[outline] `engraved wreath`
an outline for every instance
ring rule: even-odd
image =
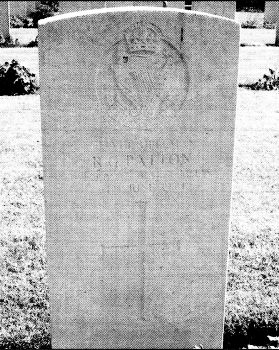
[[[106,117],[113,123],[124,125],[139,126],[145,127],[150,125],[155,122],[159,115],[173,115],[173,112],[180,109],[186,97],[189,85],[189,78],[187,66],[181,53],[167,40],[163,36],[160,29],[156,26],[150,23],[139,21],[123,31],[122,38],[106,50],[106,54],[107,60],[105,66],[105,70],[100,70],[100,74],[98,78],[98,93],[101,105],[105,107],[106,111]]]

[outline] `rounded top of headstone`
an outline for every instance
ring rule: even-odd
[[[181,9],[177,8],[173,8],[144,6],[133,6],[129,7],[104,8],[99,9],[87,10],[74,12],[58,15],[39,20],[38,23],[40,25],[44,25],[52,22],[56,22],[61,20],[65,20],[73,18],[93,15],[98,14],[114,13],[125,12],[158,12],[165,12],[182,13],[191,16],[211,17],[226,22],[231,22],[239,26],[241,25],[236,21],[229,18],[211,14],[202,12]]]

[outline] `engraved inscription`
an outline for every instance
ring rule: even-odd
[[[152,154],[134,154],[136,155],[129,154],[118,156],[109,155],[105,156],[92,156],[93,164],[93,170],[99,171],[103,170],[134,169],[147,168],[154,167],[162,165],[168,167],[168,166],[177,168],[189,163],[189,155],[184,153],[176,153],[164,154],[159,152]]]
[[[176,111],[180,110],[185,100],[189,85],[189,76],[186,62],[179,50],[164,36],[158,27],[150,23],[139,21],[123,31],[122,39],[107,49],[106,56],[107,63],[106,68],[98,71],[97,95],[99,96],[101,109],[105,106],[106,114],[104,118],[109,120],[109,124],[115,127],[120,126],[147,128],[153,127],[160,124],[160,117],[170,119],[175,118]]]

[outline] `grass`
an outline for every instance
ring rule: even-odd
[[[278,219],[279,161],[278,145],[279,137],[279,107],[275,102],[278,98],[278,92],[252,91],[238,88],[238,109],[236,127],[235,160],[234,166],[229,267],[226,302],[225,347],[237,348],[250,344],[265,343],[267,335],[279,335],[279,294],[278,289],[279,255],[278,251],[279,235],[277,223]],[[1,165],[0,180],[1,225],[0,248],[0,283],[2,287],[0,298],[2,328],[0,332],[0,348],[50,347],[49,308],[44,244],[45,239],[40,120],[38,95],[29,96],[0,97],[1,126],[0,131],[0,161]],[[244,83],[256,81],[278,62],[279,49],[274,47],[241,47],[240,52],[240,65],[239,82]],[[38,57],[36,49],[0,49],[0,64],[14,58],[38,75]]]
[[[247,21],[251,21],[255,22],[258,26],[262,26],[264,21],[264,13],[250,12],[236,12],[235,15],[235,20],[241,24],[242,23],[246,23]]]
[[[0,199],[1,207],[1,236],[0,240],[1,258],[1,289],[2,327],[0,334],[0,347],[8,343],[10,348],[15,348],[16,343],[22,348],[24,344],[28,347],[31,343],[35,346],[49,344],[49,332],[48,327],[49,317],[47,287],[45,272],[45,258],[44,241],[45,237],[44,222],[43,191],[41,145],[39,102],[39,95],[34,96],[6,97],[0,97],[1,133],[0,139],[1,185]]]
[[[263,46],[266,45],[271,45],[275,43],[275,39],[276,31],[275,29],[265,29],[261,28],[257,29],[248,29],[250,28],[245,29],[241,28],[240,35],[240,43],[243,45],[249,46],[250,45],[259,44]]]
[[[30,41],[35,40],[36,37],[38,33],[38,30],[34,28],[11,28],[10,30],[10,34],[14,40],[17,39],[19,40],[20,44],[28,44]]]
[[[278,92],[247,91],[239,88],[233,185],[232,210],[232,230],[230,240],[228,288],[226,306],[226,324],[225,340],[226,348],[261,342],[268,335],[275,335],[279,325],[279,293],[278,289],[279,255],[278,249],[279,237],[277,222],[279,208],[277,196],[279,188],[279,155],[277,151],[279,136],[279,108],[272,102],[278,97]],[[39,95],[20,97],[0,97],[1,128],[1,181],[3,185],[1,191],[2,214],[1,231],[1,252],[2,260],[1,277],[3,286],[2,297],[3,330],[0,334],[0,344],[9,344],[10,348],[14,348],[15,344],[39,346],[49,346],[50,341],[48,300],[44,245],[45,239],[40,124]]]
[[[255,83],[258,79],[262,78],[264,74],[269,74],[269,68],[275,69],[279,69],[279,48],[275,47],[240,47],[239,73],[239,77],[238,82],[244,84],[251,83]]]
[[[241,347],[250,343],[265,343],[267,335],[275,335],[279,327],[279,292],[278,287],[279,265],[279,253],[278,249],[279,237],[278,223],[279,205],[278,195],[279,185],[279,156],[278,152],[279,132],[279,108],[274,102],[278,97],[278,92],[256,92],[239,89],[236,134],[231,223],[232,227],[230,242],[228,289],[226,304],[226,326],[225,338],[226,346]]]

